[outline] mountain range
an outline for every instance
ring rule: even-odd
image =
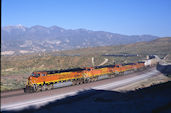
[[[47,27],[42,26],[38,25],[30,27],[26,27],[21,25],[18,25],[14,26],[6,26],[1,28],[1,54],[4,55],[22,54],[40,52],[46,52],[55,51],[68,50],[80,48],[94,47],[101,46],[109,46],[127,44],[139,42],[144,41],[150,41],[161,37],[156,36],[148,35],[125,35],[114,33],[102,31],[95,31],[84,29],[65,29],[57,26]]]

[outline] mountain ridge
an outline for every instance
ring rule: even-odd
[[[151,41],[145,42],[140,42],[123,45],[113,46],[106,46],[87,48],[78,49],[62,51],[63,52],[53,52],[53,54],[66,55],[71,56],[78,55],[82,56],[87,55],[93,55],[95,54],[100,56],[101,55],[106,55],[123,54],[131,54],[138,55],[136,54],[143,55],[159,55],[163,56],[164,55],[171,54],[171,51],[169,47],[171,46],[171,37],[163,37]]]
[[[18,26],[6,26],[1,28],[2,46],[1,52],[13,51],[13,53],[23,53],[21,54],[27,53],[42,52],[57,51],[74,49],[101,46],[106,46],[117,45],[134,43],[144,41],[150,41],[159,38],[158,36],[146,35],[125,35],[114,33],[103,31],[96,31],[84,29],[83,28],[77,29],[65,29],[61,27],[55,26],[47,27],[39,25],[36,25],[31,27],[27,27],[20,25],[16,25]]]

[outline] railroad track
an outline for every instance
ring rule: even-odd
[[[18,89],[10,91],[7,91],[1,92],[1,98],[8,98],[18,96],[25,95],[34,94],[32,93],[26,93],[24,92],[24,88],[20,89]],[[125,77],[130,75],[134,73],[139,73],[143,74],[151,71],[151,69],[155,68],[153,67],[151,68],[149,68],[142,71],[134,72],[127,74],[115,77],[114,78],[124,77],[123,76]],[[53,88],[55,89],[50,89],[52,90],[56,90],[60,88]],[[46,91],[41,91],[43,92],[50,91],[48,90],[44,90]],[[71,86],[64,86],[67,87],[73,87]],[[33,92],[36,93],[40,93],[38,92]],[[83,84],[87,84],[89,83],[85,83]],[[100,81],[102,80],[97,80]],[[95,82],[97,82],[96,80]],[[80,85],[79,83],[78,85]],[[63,88],[62,86],[61,88]]]
[[[65,87],[57,89],[44,91],[42,92],[30,93],[18,96],[9,97],[1,98],[1,109],[2,111],[15,110],[19,109],[18,110],[30,107],[36,107],[36,108],[46,104],[55,100],[59,100],[66,97],[76,95],[81,92],[81,94],[85,92],[86,93],[83,95],[83,99],[85,95],[87,97],[87,91],[88,93],[94,90],[112,90],[116,88],[125,86],[132,83],[155,76],[156,75],[161,74],[155,68],[151,68],[143,71],[130,74],[129,74],[125,76],[121,76],[110,79],[107,79],[89,83],[85,84],[77,85],[69,87]],[[74,101],[73,99],[72,101]],[[82,99],[82,96],[81,97]]]
[[[6,98],[15,96],[24,95],[25,93],[24,92],[24,88],[20,89],[4,92],[1,92],[1,98]]]

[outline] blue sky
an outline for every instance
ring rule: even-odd
[[[171,0],[2,0],[2,4],[1,25],[3,26],[16,25],[21,24],[25,26],[30,27],[36,25],[40,25],[48,27],[55,25],[62,27],[66,29],[74,29],[83,28],[91,30],[97,30],[123,34],[130,35],[136,35],[149,34],[159,36],[171,36]]]

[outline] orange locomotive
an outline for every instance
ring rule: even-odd
[[[82,74],[82,70],[84,69],[78,68],[77,69],[63,70],[58,71],[60,70],[43,71],[39,71],[31,73],[33,74],[28,78],[27,84],[25,90],[26,92],[30,92],[31,90],[31,92],[38,91],[42,90],[51,89],[54,87],[54,84],[60,84],[65,82],[72,81],[70,82],[81,80],[83,78]]]
[[[139,62],[137,63],[133,63],[116,65],[112,65],[93,67],[80,68],[65,70],[59,70],[43,71],[39,71],[33,72],[31,76],[29,76],[25,90],[25,92],[35,92],[37,91],[51,89],[57,87],[62,87],[71,85],[75,85],[85,83],[94,81],[107,78],[111,78],[116,76],[120,74],[124,74],[125,72],[132,71],[136,71],[144,68],[144,64],[143,62]]]

